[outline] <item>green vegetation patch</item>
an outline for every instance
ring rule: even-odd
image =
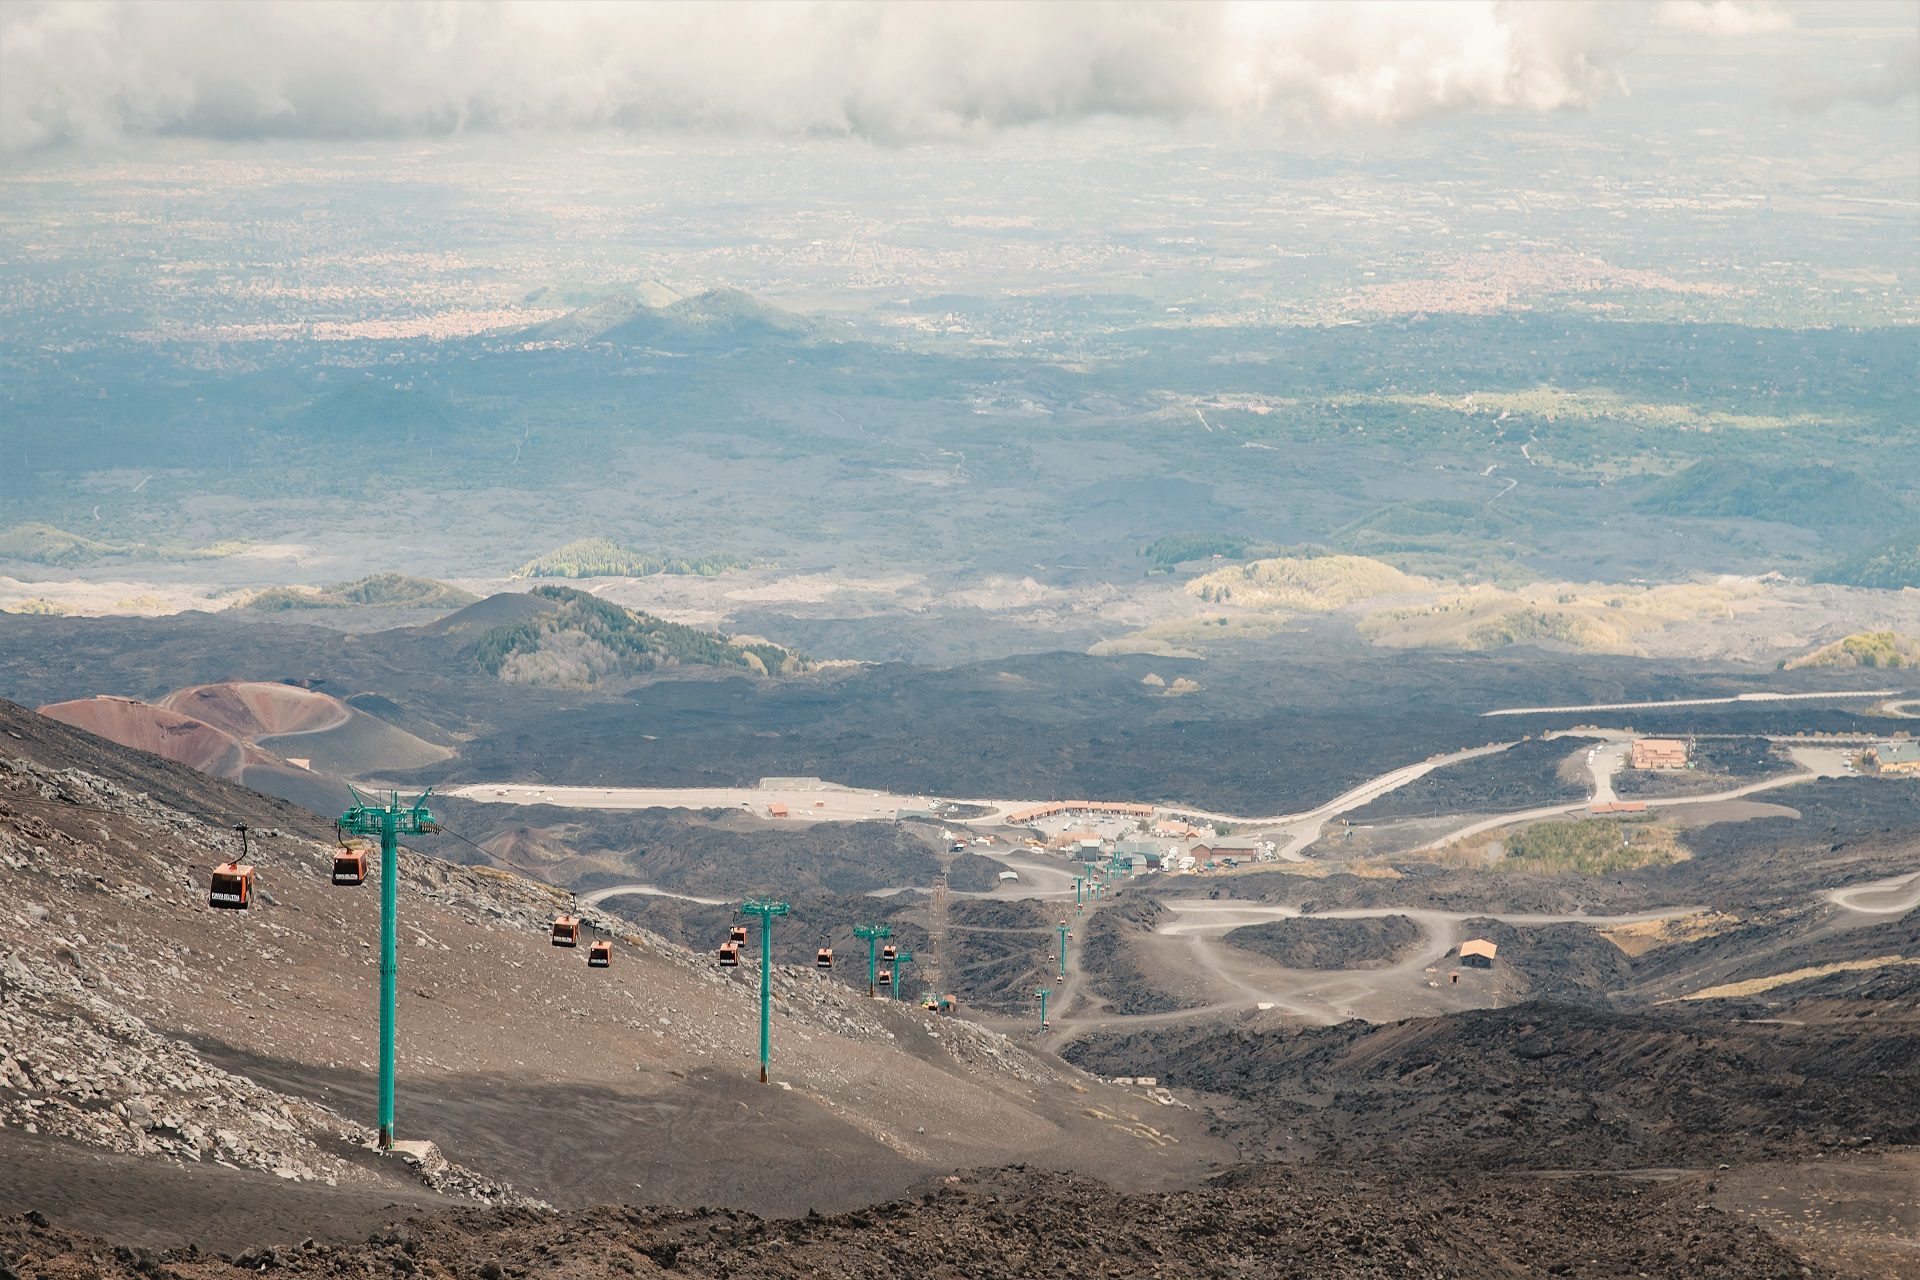
[[[0,533],[0,560],[18,560],[58,567],[75,567],[113,556],[139,556],[159,560],[191,560],[223,558],[246,551],[248,544],[237,540],[225,540],[201,547],[192,547],[175,544],[148,545],[139,543],[116,543],[75,534],[45,523],[31,522],[14,525]]]
[[[1920,587],[1920,528],[1912,528],[1884,542],[1872,546],[1853,557],[1814,575],[1814,580],[1861,587],[1894,590]]]
[[[1488,503],[1451,500],[1423,500],[1397,503],[1378,509],[1338,530],[1334,538],[1343,539],[1366,533],[1415,540],[1450,538],[1498,539],[1510,536],[1520,523],[1518,518]]]
[[[1531,528],[1512,505],[1491,501],[1421,500],[1396,503],[1377,509],[1333,532],[1331,539],[1341,550],[1389,562],[1407,573],[1430,577],[1469,576],[1486,579],[1523,579],[1528,575],[1517,553],[1531,542]]]
[[[1141,554],[1157,569],[1171,570],[1181,563],[1218,557],[1236,560],[1256,559],[1278,555],[1281,549],[1276,545],[1241,534],[1187,532],[1163,536],[1144,548]]]
[[[279,612],[309,609],[331,609],[358,606],[456,609],[475,602],[479,598],[468,591],[435,580],[394,573],[385,573],[321,588],[303,587],[277,587],[264,590],[247,599],[241,607],[262,612]]]
[[[1505,837],[1506,855],[1500,868],[1550,874],[1603,875],[1680,861],[1683,856],[1671,830],[1642,821],[1600,819],[1596,818],[1543,822],[1528,826]]]
[[[64,567],[86,564],[106,556],[124,553],[127,547],[85,537],[47,524],[34,522],[19,524],[0,532],[0,558]]]
[[[366,441],[383,445],[406,444],[455,436],[466,424],[444,396],[425,389],[392,385],[382,380],[367,378],[321,395],[291,416],[289,424],[295,439],[333,443]]]
[[[749,562],[739,557],[724,553],[694,558],[671,558],[640,553],[604,538],[594,537],[570,542],[521,566],[514,576],[543,578],[640,577],[662,574],[698,576],[714,576],[732,570],[748,567]]]
[[[1220,569],[1197,578],[1186,585],[1189,593],[1208,603],[1230,603],[1254,609],[1328,612],[1363,599],[1425,590],[1432,584],[1405,574],[1388,564],[1362,556],[1332,554],[1315,556],[1288,556],[1263,559],[1241,566]]]
[[[1486,650],[1517,644],[1561,645],[1588,652],[1640,653],[1637,637],[1683,621],[1726,616],[1751,607],[1764,590],[1752,583],[1679,583],[1650,588],[1613,584],[1535,583],[1513,590],[1478,587],[1411,606],[1376,610],[1360,621],[1359,630],[1369,641],[1383,646]]]
[[[559,608],[526,622],[495,628],[482,634],[475,645],[475,659],[486,672],[508,682],[547,685],[592,686],[607,678],[643,674],[664,667],[681,665],[734,668],[769,676],[797,674],[812,668],[808,659],[769,642],[737,640],[717,633],[673,623],[566,587],[541,586],[531,593],[556,602]]]
[[[1750,460],[1710,459],[1698,462],[1654,484],[1635,504],[1640,510],[1656,514],[1692,517],[1739,518],[1776,521],[1813,529],[1868,526],[1901,527],[1912,519],[1912,509],[1900,498],[1871,479],[1824,464],[1756,466]]]
[[[1860,668],[1893,669],[1920,666],[1920,640],[1888,630],[1851,635],[1800,657],[1782,662],[1782,669],[1789,670],[1816,668]]]
[[[247,598],[239,607],[258,612],[285,612],[301,610],[340,608],[347,607],[349,602],[311,587],[274,587],[265,589]]]
[[[350,603],[373,606],[433,608],[459,608],[476,602],[479,597],[465,590],[437,580],[396,573],[382,573],[328,587],[325,591]]]
[[[0,612],[21,615],[50,616],[69,616],[78,612],[75,608],[62,602],[39,598],[28,598],[9,603],[0,607]]]

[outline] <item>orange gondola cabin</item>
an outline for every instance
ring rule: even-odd
[[[736,946],[744,946],[748,940],[748,933],[746,927],[742,925],[735,925],[730,928],[729,939],[730,943]]]
[[[587,962],[590,967],[601,968],[610,967],[612,952],[612,946],[609,940],[601,939],[591,943]]]
[[[717,958],[720,967],[738,967],[738,947],[730,941],[722,945],[718,950]]]
[[[343,848],[335,852],[331,876],[332,884],[342,886],[356,886],[365,882],[368,862],[366,850]]]
[[[577,916],[562,915],[555,918],[551,932],[551,945],[558,947],[576,947],[579,940],[580,922]]]
[[[893,961],[897,959],[898,951],[896,944],[889,943],[884,945],[881,951],[881,959],[888,961]]]
[[[252,864],[223,863],[213,870],[208,901],[211,908],[245,910],[250,908],[255,870]]]
[[[816,957],[816,967],[821,970],[831,970],[833,966],[833,952],[830,946],[823,946],[818,949]]]
[[[883,989],[890,989],[893,982],[893,972],[889,969],[880,969],[876,977],[876,985]]]

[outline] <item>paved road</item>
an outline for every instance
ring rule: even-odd
[[[1396,768],[1361,783],[1312,810],[1265,817],[1228,814],[1173,804],[1159,805],[1161,811],[1178,816],[1196,818],[1207,821],[1268,828],[1285,826],[1291,828],[1311,822],[1316,828],[1330,818],[1359,807],[1380,796],[1404,786],[1439,768],[1505,751],[1516,745],[1516,740],[1460,750]]]
[[[1649,809],[1708,804],[1737,799],[1761,792],[1798,784],[1817,779],[1848,776],[1844,767],[1849,753],[1836,747],[1796,747],[1789,748],[1790,755],[1801,768],[1799,772],[1762,780],[1725,791],[1704,795],[1654,798],[1644,801]],[[1426,851],[1438,850],[1485,832],[1508,826],[1586,812],[1590,802],[1550,806],[1478,820],[1443,836],[1422,847]]]
[[[626,788],[547,786],[506,783],[458,785],[445,793],[482,802],[619,810],[654,808],[697,809],[741,809],[766,818],[772,805],[785,806],[789,821],[893,820],[901,810],[927,810],[940,799],[834,786],[813,789],[711,788]],[[1312,810],[1271,816],[1233,815],[1174,804],[1158,805],[1159,812],[1260,828],[1315,826],[1448,765],[1504,751],[1517,744],[1504,742],[1457,751],[1399,767],[1365,781]],[[961,799],[954,803],[986,808],[984,816],[945,820],[950,827],[987,827],[1003,825],[1006,813],[1044,802],[1015,799]],[[1289,830],[1285,847],[1291,851],[1312,841]]]
[[[1630,744],[1616,741],[1602,744],[1590,749],[1587,759],[1592,782],[1591,805],[1615,804],[1617,798],[1613,784],[1613,777],[1623,765],[1631,749]]]
[[[1867,698],[1884,698],[1899,694],[1902,690],[1877,690],[1873,691],[1840,691],[1792,693],[1753,692],[1721,697],[1563,706],[1507,708],[1482,712],[1483,717],[1555,714],[1573,714],[1602,711],[1653,709],[1729,704],[1734,703]]]
[[[771,805],[785,805],[789,820],[812,821],[893,820],[901,809],[927,810],[933,802],[930,798],[840,787],[813,789],[709,788],[626,788],[547,786],[487,782],[451,788],[446,793],[482,802],[525,805],[544,804],[566,807],[618,810],[656,808],[745,810],[765,819]]]

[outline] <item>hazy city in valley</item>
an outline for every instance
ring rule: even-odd
[[[0,1280],[943,1277],[1904,1279],[1920,1272],[1920,9],[1910,0],[1506,0],[588,3],[584,0],[7,0],[0,4]]]

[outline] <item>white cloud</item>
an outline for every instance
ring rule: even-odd
[[[1511,4],[1490,0],[1323,0],[1317,3],[926,3],[593,4],[414,0],[194,3],[184,0],[8,0],[0,9],[0,150],[159,132],[217,136],[387,136],[499,129],[667,128],[846,134],[893,140],[965,136],[1012,125],[1104,115],[1246,119],[1293,127],[1398,126],[1440,113],[1469,110],[1542,111],[1587,105],[1619,84],[1609,65],[1625,48],[1614,11],[1587,3]]]
[[[1674,30],[1721,36],[1736,36],[1771,33],[1788,30],[1794,26],[1792,16],[1768,0],[1664,0],[1654,9],[1653,20],[1655,25]]]
[[[1920,34],[1909,34],[1886,43],[1884,60],[1860,69],[1858,73],[1842,81],[1829,78],[1796,77],[1781,93],[1779,98],[1793,110],[1805,114],[1815,114],[1847,103],[1882,109],[1893,107],[1920,94]]]

